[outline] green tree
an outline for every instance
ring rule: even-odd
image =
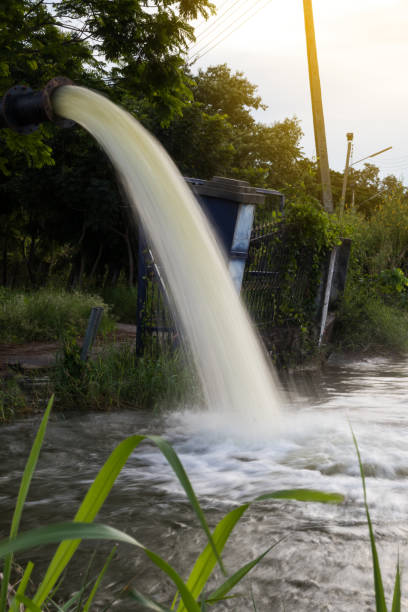
[[[206,16],[213,9],[209,0],[154,0],[150,6],[145,0],[59,0],[51,3],[40,0],[8,0],[0,9],[0,95],[17,82],[39,88],[52,77],[63,74],[79,84],[92,85],[104,90],[115,99],[127,99],[132,96],[141,103],[146,100],[157,109],[162,122],[180,112],[185,101],[191,98],[190,81],[184,70],[184,56],[189,42],[194,39],[193,27],[188,22],[199,14]],[[51,134],[47,125],[32,135],[23,137],[14,135],[10,130],[1,130],[0,168],[5,172],[14,172],[14,163],[19,164],[22,157],[30,166],[39,167],[44,164],[52,164],[51,149],[47,141]]]
[[[247,180],[254,185],[275,188],[282,188],[299,183],[304,169],[297,164],[304,159],[301,151],[300,142],[302,131],[296,118],[289,119],[269,125],[257,122],[252,115],[253,111],[266,108],[257,94],[257,87],[246,79],[242,72],[234,72],[225,64],[198,71],[197,75],[191,77],[195,84],[193,88],[194,100],[185,106],[182,116],[173,121],[166,129],[161,128],[157,120],[153,117],[149,125],[175,160],[183,174],[205,178],[218,174]]]
[[[209,0],[125,0],[62,0],[51,2],[40,0],[8,0],[7,6],[0,5],[0,96],[17,82],[39,88],[56,75],[63,74],[78,84],[96,88],[122,104],[141,119],[152,109],[160,125],[179,114],[183,105],[191,98],[190,78],[184,71],[184,54],[188,43],[194,36],[189,21],[199,14],[207,15],[212,6]],[[20,281],[37,285],[43,281],[49,271],[67,258],[72,260],[71,281],[74,286],[84,273],[102,275],[107,266],[113,278],[123,266],[127,267],[129,282],[134,280],[135,240],[131,237],[124,204],[108,162],[93,141],[79,128],[61,131],[50,124],[27,136],[0,129],[0,179],[1,211],[0,250],[3,283],[12,282],[18,267]]]

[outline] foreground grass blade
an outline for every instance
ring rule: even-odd
[[[218,524],[213,533],[213,539],[217,547],[217,550],[221,553],[232,530],[240,519],[249,506],[253,503],[270,499],[290,499],[305,502],[336,503],[341,503],[344,499],[342,495],[335,493],[327,493],[311,489],[292,489],[273,492],[259,496],[255,500],[235,509],[225,516]],[[211,549],[208,545],[198,558],[188,579],[187,585],[197,600],[215,566],[216,561]],[[177,612],[186,612],[182,602],[177,607]],[[176,597],[173,603],[172,610],[175,606]],[[235,584],[239,581],[238,576]]]
[[[111,551],[102,569],[97,578],[90,594],[83,608],[82,612],[88,612],[88,611],[98,589],[103,577],[107,570],[110,564],[117,549],[116,545]]]
[[[197,600],[214,568],[217,560],[211,546],[208,544],[198,558],[191,572],[188,580],[186,584],[196,600]],[[213,533],[213,541],[217,549],[218,553],[221,553],[233,529],[244,513],[251,504],[247,503],[229,512],[217,525]],[[180,603],[176,612],[189,612],[182,601]]]
[[[100,524],[92,523],[65,522],[34,529],[21,533],[11,540],[7,539],[0,541],[0,558],[8,554],[30,549],[35,547],[67,540],[87,538],[85,539],[93,539],[116,540],[120,542],[124,542],[144,549],[145,547],[131,536],[115,528]]]
[[[222,562],[221,557],[212,537],[203,512],[201,509],[193,488],[181,462],[171,445],[162,438],[158,436],[151,435],[147,437],[156,444],[163,454],[177,476],[187,495],[191,505],[197,516],[205,533],[223,574],[226,575],[226,572]]]
[[[136,435],[128,438],[121,442],[114,450],[98,474],[87,493],[74,519],[77,522],[92,522],[100,509],[111,489],[116,479],[131,453],[140,443],[145,437]],[[49,565],[45,576],[39,587],[35,596],[33,599],[37,605],[41,606],[55,584],[64,569],[72,557],[80,543],[80,539],[62,542],[59,546],[54,556]]]
[[[368,506],[366,488],[365,476],[362,462],[356,438],[352,429],[351,430],[352,436],[358,459],[363,490],[364,502],[369,532],[373,563],[373,568],[376,603],[376,612],[387,612],[387,608],[385,600],[384,591],[381,573],[376,546],[374,533]]]
[[[83,539],[94,539],[113,540],[130,544],[139,548],[163,571],[172,579],[180,594],[188,612],[199,612],[200,609],[189,589],[178,574],[165,560],[132,537],[121,531],[106,525],[91,523],[67,522],[35,529],[19,535],[12,540],[4,540],[0,542],[0,558],[12,553],[32,548],[36,546],[59,542],[65,540],[81,541]],[[37,607],[41,607],[33,600]]]
[[[271,546],[254,560],[248,563],[243,566],[230,577],[207,598],[207,603],[214,603],[223,599],[224,599],[227,594],[237,583],[241,581],[243,577],[253,569],[269,552],[273,548],[279,544],[285,538],[283,538],[271,545]]]
[[[15,596],[12,601],[9,612],[19,612],[18,596],[25,595],[25,591],[27,587],[32,571],[35,565],[30,561],[27,566],[22,577]]]
[[[10,539],[14,538],[17,534],[20,523],[24,505],[42,445],[51,409],[54,401],[54,396],[52,396],[49,401],[38,431],[25,467],[13,516],[10,532]],[[2,611],[6,609],[8,586],[10,578],[13,557],[11,553],[5,558],[2,585],[0,593],[0,610]]]
[[[16,594],[15,598],[18,602],[23,604],[25,608],[25,610],[29,610],[31,612],[42,612],[41,608],[34,604],[34,602],[23,594]]]
[[[401,588],[400,573],[400,569],[399,558],[397,564],[395,581],[394,586],[394,590],[392,604],[392,612],[401,612]]]
[[[340,503],[344,501],[344,496],[337,493],[326,493],[321,491],[310,489],[292,489],[288,490],[283,490],[270,493],[264,494],[256,498],[254,501],[261,501],[271,499],[287,499],[304,502],[325,503]]]
[[[211,535],[201,509],[190,482],[175,453],[169,444],[157,436],[149,436],[135,435],[124,440],[117,446],[100,471],[85,497],[74,519],[78,522],[92,522],[99,511],[120,472],[132,451],[144,440],[150,440],[159,448],[171,465],[193,506],[202,526],[206,525],[205,531],[210,542],[211,542]],[[43,603],[79,545],[80,540],[61,542],[52,560],[33,600],[38,606]],[[212,542],[211,547],[215,550],[215,546]]]
[[[152,610],[155,612],[171,612],[171,610],[159,604],[153,600],[149,597],[142,594],[132,587],[128,592],[129,592],[130,597],[147,609]]]

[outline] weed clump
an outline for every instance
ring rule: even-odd
[[[75,328],[78,334],[84,334],[89,316],[92,307],[100,306],[104,308],[104,313],[101,324],[102,333],[110,331],[114,328],[114,321],[107,306],[99,296],[80,292],[70,292],[59,290],[43,289],[33,292],[26,292],[0,288],[0,342],[16,342],[47,341],[60,339],[67,328]]]

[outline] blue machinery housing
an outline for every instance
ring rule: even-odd
[[[241,292],[242,285],[249,249],[255,213],[255,206],[264,204],[266,196],[272,197],[278,201],[278,207],[283,213],[285,197],[280,191],[250,187],[249,182],[221,177],[214,177],[210,180],[184,177],[189,185],[210,222],[226,254],[230,273],[237,291]],[[136,339],[137,353],[142,354],[144,347],[144,337],[146,333],[154,333],[164,335],[174,333],[175,325],[166,306],[166,287],[152,253],[141,230],[139,228],[138,296],[137,317],[137,335]],[[155,309],[154,318],[152,314],[152,303]]]

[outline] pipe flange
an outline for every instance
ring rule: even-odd
[[[20,97],[33,94],[33,90],[29,86],[15,85],[6,92],[1,101],[2,106],[1,111],[5,122],[10,129],[22,134],[29,134],[35,131],[38,127],[37,122],[22,126],[16,120],[14,112],[15,102]]]
[[[73,81],[65,77],[59,76],[49,80],[42,91],[43,97],[43,105],[44,111],[48,119],[61,127],[72,127],[75,123],[75,122],[58,116],[53,110],[52,101],[52,97],[56,90],[61,86],[74,85]]]

